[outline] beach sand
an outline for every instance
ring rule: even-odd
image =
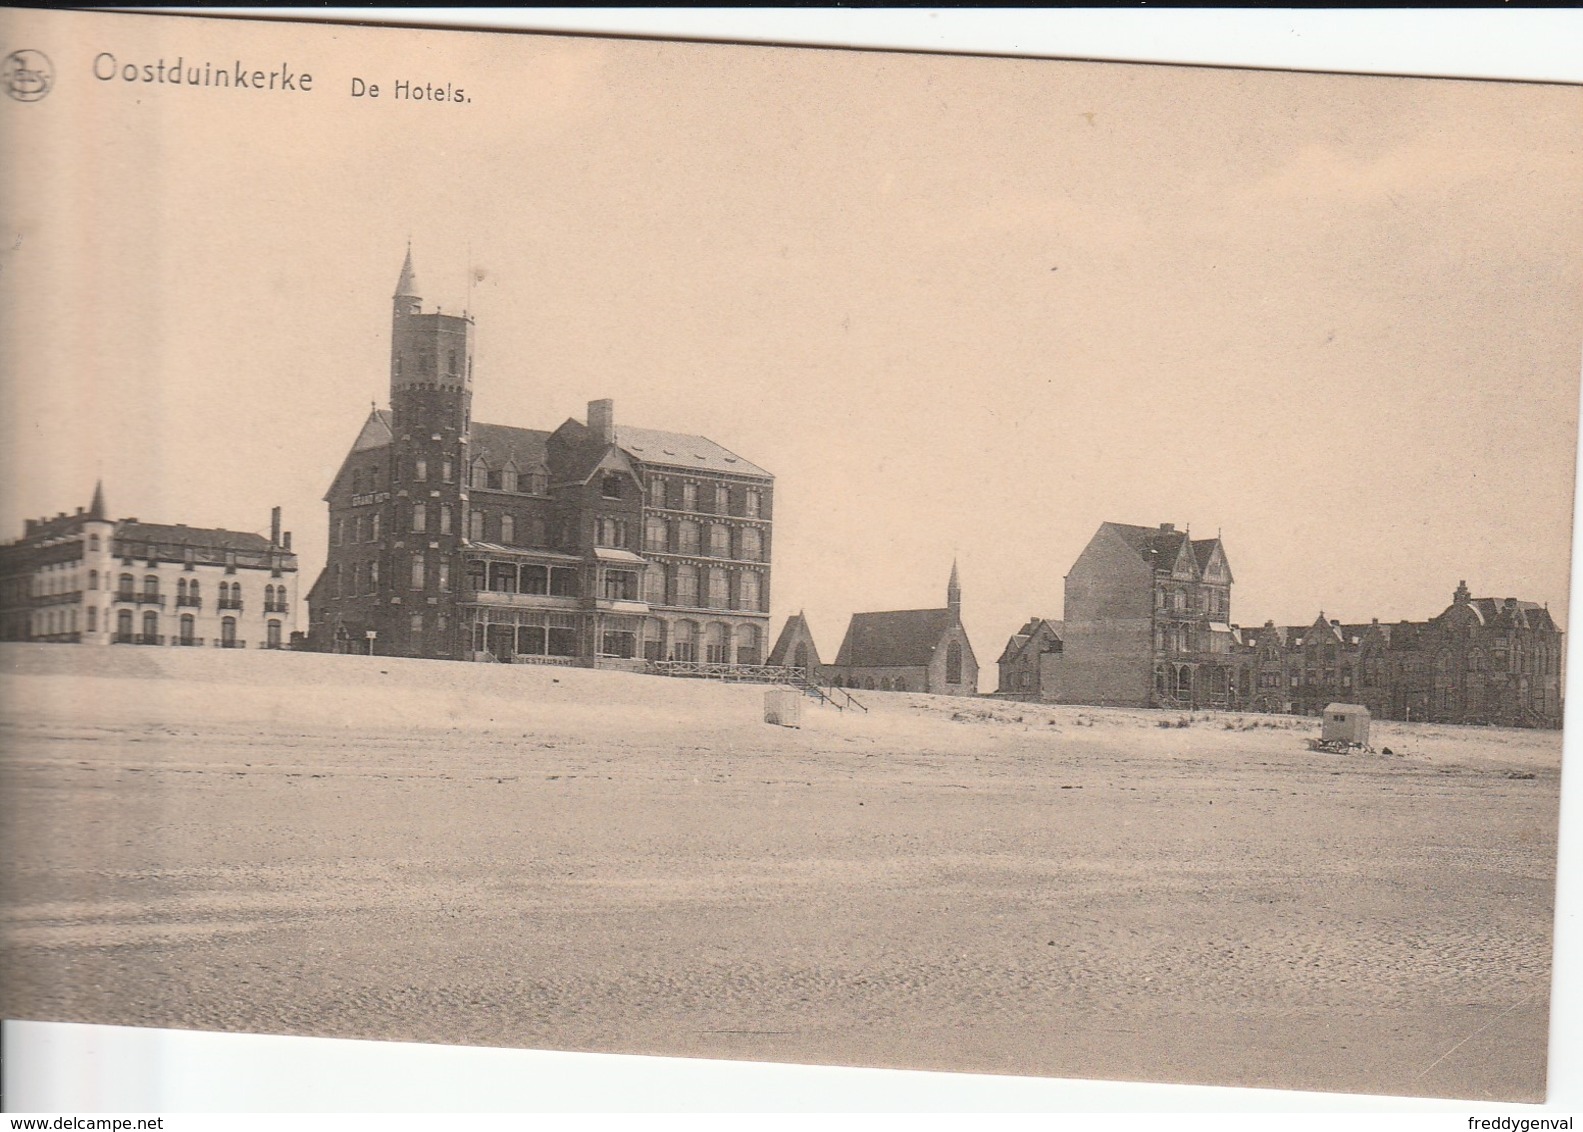
[[[242,651],[0,645],[1,1007],[6,1018],[532,1048],[1528,1101],[1543,1099],[1561,734],[1376,722],[1373,743],[1394,755],[1310,752],[1318,721],[1251,715],[1070,708],[892,693],[862,693],[868,715],[805,703],[800,730],[762,723],[764,688],[581,670]]]

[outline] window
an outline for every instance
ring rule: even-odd
[[[605,572],[604,585],[604,596],[607,600],[618,601],[637,600],[638,578],[635,572],[610,570]]]
[[[370,541],[379,541],[381,534],[381,513],[375,512],[371,518],[369,526],[369,537]]]
[[[762,561],[762,532],[757,528],[744,528],[739,533],[739,558],[750,561]]]
[[[578,569],[571,567],[552,567],[550,571],[550,596],[577,597],[581,596],[580,576]]]
[[[342,587],[341,566],[337,564],[331,567],[331,576],[332,596],[337,597],[342,596]]]
[[[488,473],[486,466],[481,462],[477,462],[472,466],[471,477],[471,488],[483,490],[487,487]]]
[[[427,527],[427,508],[423,502],[417,502],[412,505],[412,531],[419,533],[425,532]]]
[[[700,550],[700,524],[691,520],[680,520],[677,525],[677,549],[679,553],[697,555]]]
[[[709,530],[710,555],[716,557],[731,558],[731,532],[729,527],[723,524],[711,524]]]
[[[676,605],[695,607],[698,605],[699,589],[698,568],[688,565],[681,565],[676,568]]]
[[[152,574],[146,576],[144,580],[144,596],[147,598],[157,598],[159,593],[159,580],[157,576]]]
[[[547,494],[548,488],[548,478],[547,471],[540,469],[535,469],[528,474],[527,481],[528,485],[526,489],[529,493],[539,495]]]
[[[88,606],[86,612],[86,631],[92,633],[97,631],[97,608],[93,606]]]
[[[270,620],[266,627],[266,647],[272,649],[279,649],[282,643],[281,636],[281,623],[277,620]]]
[[[744,512],[747,517],[758,518],[761,514],[761,496],[758,490],[749,489],[744,494]]]
[[[502,490],[502,472],[498,471],[487,471],[486,485],[488,489],[495,490]]]
[[[601,497],[612,499],[619,499],[623,497],[622,490],[622,477],[614,474],[605,474],[601,480]]]
[[[721,609],[729,608],[729,579],[726,571],[718,568],[711,568],[708,572],[708,608]]]
[[[698,490],[697,483],[685,482],[682,485],[681,508],[688,511],[696,511]]]
[[[158,614],[151,610],[144,613],[142,619],[142,644],[158,644]]]
[[[665,508],[667,504],[667,484],[665,480],[660,478],[655,478],[649,482],[649,505],[658,508]]]
[[[133,613],[129,610],[120,610],[117,616],[117,641],[121,643],[131,643],[133,639]]]
[[[100,536],[97,534],[90,534],[89,539],[89,551],[100,551]]]
[[[952,640],[947,647],[945,679],[948,684],[960,684],[962,680],[962,648],[960,642]]]
[[[520,586],[520,592],[527,594],[544,595],[549,594],[549,572],[547,567],[533,564],[523,566],[519,572]]]
[[[414,554],[411,561],[410,588],[421,591],[425,586],[425,560],[423,554]]]
[[[98,574],[97,570],[90,570],[88,573],[88,590],[98,590]]]
[[[409,619],[409,630],[412,635],[421,635],[424,629],[424,614],[421,612],[414,612]]]
[[[659,567],[650,567],[643,575],[643,600],[652,605],[661,605],[665,603],[665,575],[663,569]]]
[[[449,458],[442,459],[442,480],[446,483],[450,483],[454,481],[454,464],[453,460]]]
[[[710,663],[729,663],[728,631],[725,625],[718,623],[709,623],[705,631],[705,662]]]
[[[414,471],[414,479],[417,481],[426,481],[427,477],[427,462],[425,458],[420,457],[415,460]]]
[[[371,594],[376,593],[379,585],[379,562],[376,560],[370,562],[368,566],[368,576],[369,580],[368,591]]]
[[[450,534],[452,530],[453,518],[453,512],[451,504],[441,504],[439,511],[439,533],[444,534]]]
[[[717,514],[730,514],[730,488],[724,484],[715,486],[714,497],[715,504],[714,509]]]
[[[676,622],[672,645],[672,659],[680,661],[693,661],[697,659],[697,624],[690,621]]]
[[[232,617],[224,617],[221,623],[221,647],[235,647],[237,643],[236,632],[236,619]]]
[[[602,517],[597,520],[596,527],[597,545],[614,548],[625,548],[627,544],[627,525],[624,520]]]
[[[504,545],[515,545],[515,521],[512,515],[507,514],[502,516],[500,520],[500,540]]]
[[[471,560],[467,563],[468,571],[468,587],[475,591],[482,591],[487,589],[487,581],[486,577],[487,567],[483,561]]]
[[[656,517],[650,517],[645,520],[645,549],[649,551],[663,552],[667,550],[668,540],[668,525],[664,519]]]
[[[437,588],[442,592],[449,592],[450,587],[449,580],[449,560],[442,558],[437,565]]]
[[[737,633],[737,645],[735,662],[739,664],[761,664],[759,628],[751,624],[738,627]]]
[[[739,593],[738,608],[748,611],[760,611],[761,596],[760,575],[754,571],[743,571],[739,577]]]
[[[469,537],[475,541],[484,541],[485,520],[483,511],[471,511],[469,518]]]

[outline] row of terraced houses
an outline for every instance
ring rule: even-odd
[[[1309,625],[1241,627],[1231,620],[1232,571],[1221,538],[1193,539],[1170,523],[1149,527],[1103,523],[1066,575],[1062,619],[1030,618],[1008,641],[998,660],[1000,696],[1056,703],[1132,705],[1179,709],[1208,708],[1317,714],[1334,701],[1364,704],[1378,718],[1559,728],[1562,716],[1562,634],[1545,605],[1512,597],[1475,597],[1462,582],[1443,611],[1423,621],[1344,623],[1321,614]]]

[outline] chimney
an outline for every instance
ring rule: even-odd
[[[284,550],[289,551],[291,550],[291,531],[286,531],[283,535],[283,541],[282,545]]]
[[[1161,523],[1159,526],[1159,530],[1164,533],[1170,533],[1175,531],[1174,523]]]
[[[282,510],[280,506],[274,506],[271,512],[271,532],[270,541],[272,546],[278,546],[281,542],[281,520]]]
[[[613,401],[609,398],[588,402],[588,427],[599,442],[607,445],[615,443],[615,429]]]

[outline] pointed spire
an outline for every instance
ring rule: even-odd
[[[394,298],[417,298],[418,296],[411,251],[410,239],[406,251],[406,255],[396,289]]]
[[[103,520],[106,516],[105,504],[102,486],[102,480],[97,480],[87,518]]]
[[[947,607],[953,614],[960,615],[961,594],[957,561],[954,556],[947,591]]]

